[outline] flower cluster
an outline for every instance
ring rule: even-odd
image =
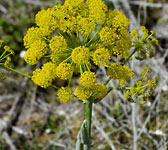
[[[154,89],[156,84],[156,80],[154,79],[149,80],[148,74],[150,71],[151,70],[147,67],[146,66],[144,70],[141,70],[141,79],[137,81],[135,81],[135,86],[132,87],[126,90],[125,94],[125,98],[130,101],[132,102],[136,102],[137,101],[141,104],[145,103],[146,102],[146,98],[150,97],[152,94],[152,90]]]
[[[140,60],[144,60],[144,59],[153,57],[154,54],[153,47],[151,46],[158,45],[158,40],[155,40],[157,39],[152,36],[155,34],[154,31],[151,31],[149,35],[149,31],[143,26],[142,27],[141,25],[140,30],[136,29],[134,29],[131,33],[134,38],[133,47],[134,45],[136,52],[137,50],[137,54],[136,59]]]
[[[75,90],[75,95],[81,100],[86,100],[90,97],[92,97],[96,99],[101,99],[107,95],[107,87],[102,83],[97,83],[97,78],[94,72],[89,71],[85,71],[84,74],[83,72],[80,78],[81,85],[77,86]]]
[[[130,70],[130,68],[128,66],[124,65],[120,64],[122,63],[117,62],[115,63],[111,63],[106,72],[107,75],[111,77],[109,78],[115,79],[113,80],[118,80],[120,81],[120,85],[121,85],[126,81],[127,81],[133,76],[134,72]]]
[[[37,70],[33,71],[33,74],[32,79],[35,84],[44,88],[45,88],[51,85],[53,80],[56,76],[56,72],[55,71],[56,65],[54,63],[50,62],[45,64],[44,64],[42,68],[43,69],[35,69]]]
[[[24,46],[28,49],[24,57],[25,61],[30,64],[34,65],[41,61],[43,65],[41,68],[37,68],[33,73],[32,78],[35,84],[44,88],[51,86],[54,82],[52,81],[56,79],[67,80],[69,84],[73,76],[74,72],[79,74],[81,84],[76,87],[75,92],[70,88],[70,84],[65,87],[61,87],[58,91],[58,97],[63,103],[73,99],[74,95],[81,100],[85,100],[90,97],[94,97],[94,99],[102,99],[107,93],[107,88],[105,84],[101,83],[97,83],[96,73],[91,71],[94,65],[102,66],[106,66],[106,74],[111,78],[109,79],[119,80],[121,85],[130,79],[134,73],[125,63],[113,62],[112,56],[119,60],[127,60],[131,56],[130,49],[133,46],[144,58],[149,49],[152,50],[151,44],[157,44],[153,37],[149,43],[148,40],[151,36],[147,34],[147,29],[141,28],[143,32],[141,34],[135,31],[131,33],[128,31],[129,21],[123,13],[117,10],[109,10],[102,0],[65,0],[64,5],[57,5],[52,8],[38,12],[35,18],[36,27],[29,28],[24,38]],[[133,45],[131,40],[135,38]]]
[[[9,67],[11,66],[11,57],[9,56],[14,55],[14,52],[9,46],[5,45],[3,40],[0,40],[0,49],[4,49],[1,51],[0,52],[0,64],[4,64],[4,66]]]

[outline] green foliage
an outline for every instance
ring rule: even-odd
[[[61,116],[60,114],[60,116],[56,114],[52,114],[54,115],[51,115],[48,119],[46,126],[46,128],[50,129],[52,133],[53,132],[59,132],[63,130],[64,128],[64,126],[62,124],[65,118],[63,117],[65,116]]]

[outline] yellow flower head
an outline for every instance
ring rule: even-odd
[[[94,31],[96,27],[96,25],[95,21],[91,18],[84,18],[80,17],[79,20],[78,25],[79,23],[79,32],[84,35],[89,35],[93,32],[91,31]]]
[[[42,87],[42,88],[46,88],[52,84],[53,79],[55,79],[56,78],[55,73],[56,65],[51,62],[47,62],[49,63],[44,64],[42,68],[43,69],[35,69],[37,70],[33,71],[33,74],[32,79],[35,84]]]
[[[55,54],[59,53],[57,54],[62,53],[66,50],[67,47],[67,44],[66,39],[62,36],[56,36],[58,35],[54,36],[50,41],[50,44],[49,44],[51,51],[55,53]]]
[[[96,65],[102,65],[103,66],[109,64],[110,58],[111,60],[110,51],[109,53],[108,49],[102,48],[100,48],[96,50],[93,55],[93,60]]]
[[[129,21],[123,13],[118,10],[111,10],[107,13],[105,25],[109,27],[111,27],[118,31],[124,29],[125,31],[125,29],[127,30],[129,25],[130,25]]]
[[[111,63],[106,72],[106,74],[112,78],[112,79],[116,80],[119,79],[117,80],[122,80],[123,83],[123,79],[125,81],[129,80],[134,73],[135,72],[131,71],[129,67],[125,65],[122,65],[118,62],[114,63]]]
[[[97,99],[101,99],[105,97],[107,94],[107,87],[102,83],[96,83],[93,87],[93,95],[92,96]]]
[[[73,16],[77,16],[78,15],[83,16],[87,16],[85,15],[89,13],[88,12],[86,4],[84,1],[85,0],[66,0],[64,4],[65,8],[68,12],[70,14]]]
[[[77,32],[78,31],[78,27],[77,20],[75,17],[67,15],[66,15],[60,19],[60,23],[59,27],[61,31],[66,32],[69,34],[71,34],[73,32]]]
[[[48,28],[52,31],[59,27],[59,23],[54,16],[54,10],[50,8],[46,9],[48,10],[42,10],[37,13],[35,17],[35,21],[38,26],[42,28]]]
[[[94,72],[86,71],[81,75],[80,80],[81,84],[84,86],[89,87],[93,86],[96,82],[97,78],[96,79],[96,74]]]
[[[88,64],[89,63],[90,53],[88,48],[83,46],[80,46],[76,48],[72,51],[72,61],[77,64],[79,65],[82,64]]]
[[[65,0],[65,1],[64,5],[67,6],[71,6],[72,8],[77,7],[78,7],[84,3],[84,0]]]
[[[69,63],[61,63],[57,66],[56,71],[56,73],[57,77],[63,80],[67,80],[72,78],[73,72],[73,68],[71,64]]]
[[[25,55],[24,56],[25,61],[30,64],[32,65],[37,64],[41,57],[43,57],[48,51],[48,46],[44,40],[36,40],[32,45],[31,43],[31,47],[27,50]]]
[[[25,34],[23,41],[24,39],[24,46],[27,48],[29,48],[34,41],[42,39],[45,37],[47,37],[51,34],[50,33],[46,28],[42,28],[32,27],[33,28],[29,28],[26,34],[26,36]]]
[[[105,20],[107,9],[108,11],[107,7],[102,0],[87,0],[86,2],[88,6],[89,10],[89,16],[95,19],[95,20],[98,24],[102,24]]]
[[[131,36],[129,32],[125,30],[122,30],[119,40],[115,42],[115,46],[112,47],[112,54],[117,55],[117,57],[121,57],[124,58],[128,57],[130,48],[131,48],[132,41]]]
[[[103,27],[99,33],[100,39],[103,43],[104,46],[109,46],[113,45],[118,38],[118,36],[115,31],[114,29],[107,27]]]
[[[58,91],[58,93],[57,94],[61,102],[65,103],[72,100],[74,96],[73,91],[71,88],[67,87],[61,87]]]
[[[81,85],[80,85],[76,87],[75,91],[75,95],[81,100],[86,100],[90,97],[92,92],[91,93],[91,89],[85,86]]]

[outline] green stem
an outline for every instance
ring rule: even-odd
[[[6,66],[0,64],[0,68],[1,67],[8,70],[19,74],[23,76],[31,79],[32,77],[29,75],[22,72],[20,72],[16,70]]]
[[[123,63],[124,64],[126,64],[130,58],[134,55],[137,50],[136,47],[133,52],[129,55]]]
[[[104,84],[106,85],[110,82],[111,78],[112,77],[109,77]]]
[[[0,59],[4,56],[7,51],[8,50],[5,50],[0,57]]]
[[[64,63],[65,63],[70,60],[72,56],[70,55],[68,58],[61,62]]]
[[[56,89],[60,89],[58,87],[52,84],[51,86]]]
[[[108,87],[109,90],[118,89],[130,89],[130,87]]]
[[[90,40],[87,44],[87,46],[91,43],[100,31],[101,30],[103,25],[101,25],[97,31]]]
[[[86,100],[85,109],[85,118],[87,122],[87,125],[89,137],[91,137],[91,123],[92,119],[91,121],[92,115],[92,102],[90,100]]]
[[[85,115],[86,125],[88,126],[86,126],[88,134],[89,139],[91,139],[91,129],[92,115],[92,102],[90,100],[86,100],[85,109]],[[84,150],[90,150],[90,142],[89,144],[85,145],[84,146]]]

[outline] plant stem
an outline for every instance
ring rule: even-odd
[[[123,63],[124,64],[126,64],[129,60],[135,53],[138,49],[135,48],[133,52],[129,55]]]
[[[1,67],[8,70],[19,74],[26,77],[31,79],[31,76],[22,72],[20,72],[14,69],[0,64],[0,68]]]
[[[87,126],[87,130],[89,139],[91,139],[91,129],[92,115],[92,102],[90,100],[86,100],[85,109],[85,118]],[[90,144],[86,145],[84,145],[84,150],[90,150]]]
[[[85,118],[87,122],[88,132],[90,138],[91,136],[91,123],[92,119],[91,121],[92,115],[92,102],[89,100],[87,100],[85,106]]]

